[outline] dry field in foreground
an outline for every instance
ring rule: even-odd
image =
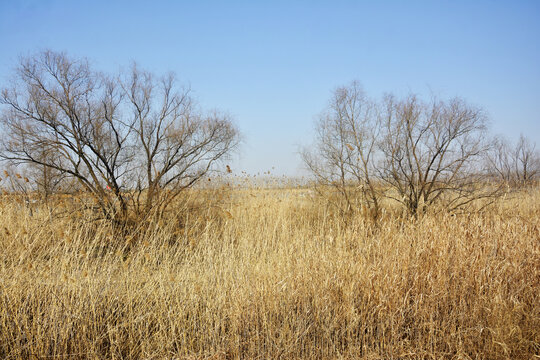
[[[406,220],[387,211],[377,227],[360,215],[347,222],[323,203],[292,190],[246,190],[232,190],[223,198],[195,198],[188,213],[179,209],[177,217],[154,223],[135,234],[122,235],[105,224],[86,220],[85,214],[50,215],[63,210],[58,203],[52,211],[37,207],[32,216],[26,207],[4,198],[0,206],[0,359],[251,359],[292,358],[327,359],[540,359],[540,191],[529,191],[501,202],[479,214],[451,216],[445,214],[429,215],[417,220]]]

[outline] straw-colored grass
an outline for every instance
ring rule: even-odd
[[[498,203],[481,214],[451,216],[441,213],[409,221],[386,212],[377,227],[360,215],[346,221],[324,204],[298,190],[243,190],[230,191],[230,200],[205,204],[200,198],[189,212],[178,210],[178,216],[140,229],[137,234],[122,234],[74,212],[72,216],[52,216],[44,207],[33,209],[33,217],[25,206],[5,199],[0,207],[0,359],[58,358],[67,359],[274,359],[531,359],[540,358],[540,192],[523,192],[517,198]]]

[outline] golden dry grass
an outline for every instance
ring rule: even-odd
[[[56,358],[75,359],[237,359],[304,358],[335,359],[540,359],[540,191],[524,192],[518,198],[502,202],[480,214],[454,216],[438,214],[411,221],[386,213],[378,228],[359,215],[346,222],[330,208],[297,190],[243,190],[231,191],[231,201],[213,200],[206,207],[202,198],[192,212],[179,212],[177,219],[155,223],[134,235],[121,235],[103,224],[84,221],[84,217],[50,216],[46,209],[34,209],[32,217],[24,206],[5,199],[0,208],[0,359]]]

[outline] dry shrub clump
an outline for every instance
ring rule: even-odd
[[[238,358],[447,359],[534,359],[540,355],[540,193],[536,190],[497,204],[480,213],[452,216],[444,213],[430,214],[411,220],[383,214],[377,226],[360,215],[346,221],[329,207],[293,189],[259,190],[247,188],[229,191],[225,198],[202,192],[182,203],[182,209],[190,209],[145,225],[135,233],[117,233],[108,224],[88,221],[82,217],[51,216],[51,209],[34,209],[31,217],[26,206],[4,199],[0,207],[0,359],[43,358],[105,359],[122,358],[234,359]]]

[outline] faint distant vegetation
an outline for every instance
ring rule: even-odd
[[[540,154],[534,143],[524,136],[522,134],[517,142],[513,144],[503,137],[497,137],[493,139],[492,146],[486,155],[488,165],[491,175],[500,180],[513,186],[521,186],[529,184],[537,180],[540,176]]]
[[[4,106],[1,116],[2,136],[0,156],[13,165],[23,165],[33,179],[32,183],[46,198],[62,188],[83,191],[93,197],[95,209],[105,218],[123,224],[130,219],[142,220],[163,213],[181,193],[209,173],[215,163],[229,155],[239,142],[239,132],[228,116],[217,112],[206,113],[200,110],[191,98],[189,90],[178,86],[173,74],[158,77],[134,65],[128,73],[106,74],[93,70],[87,60],[72,58],[62,53],[46,51],[21,59],[11,85],[2,90],[0,101]]]
[[[400,99],[393,95],[386,95],[379,101],[369,98],[356,81],[349,85],[335,90],[327,108],[320,116],[316,124],[317,138],[314,146],[303,151],[302,156],[306,165],[322,186],[321,192],[345,212],[367,209],[375,219],[381,214],[383,200],[391,199],[401,204],[410,215],[417,215],[435,207],[449,211],[456,211],[486,205],[512,188],[529,184],[537,180],[540,174],[540,155],[533,144],[523,136],[515,146],[500,138],[491,138],[488,132],[487,119],[482,110],[459,98],[444,100],[433,98],[427,101],[414,94]],[[334,192],[325,192],[329,187],[334,188]]]

